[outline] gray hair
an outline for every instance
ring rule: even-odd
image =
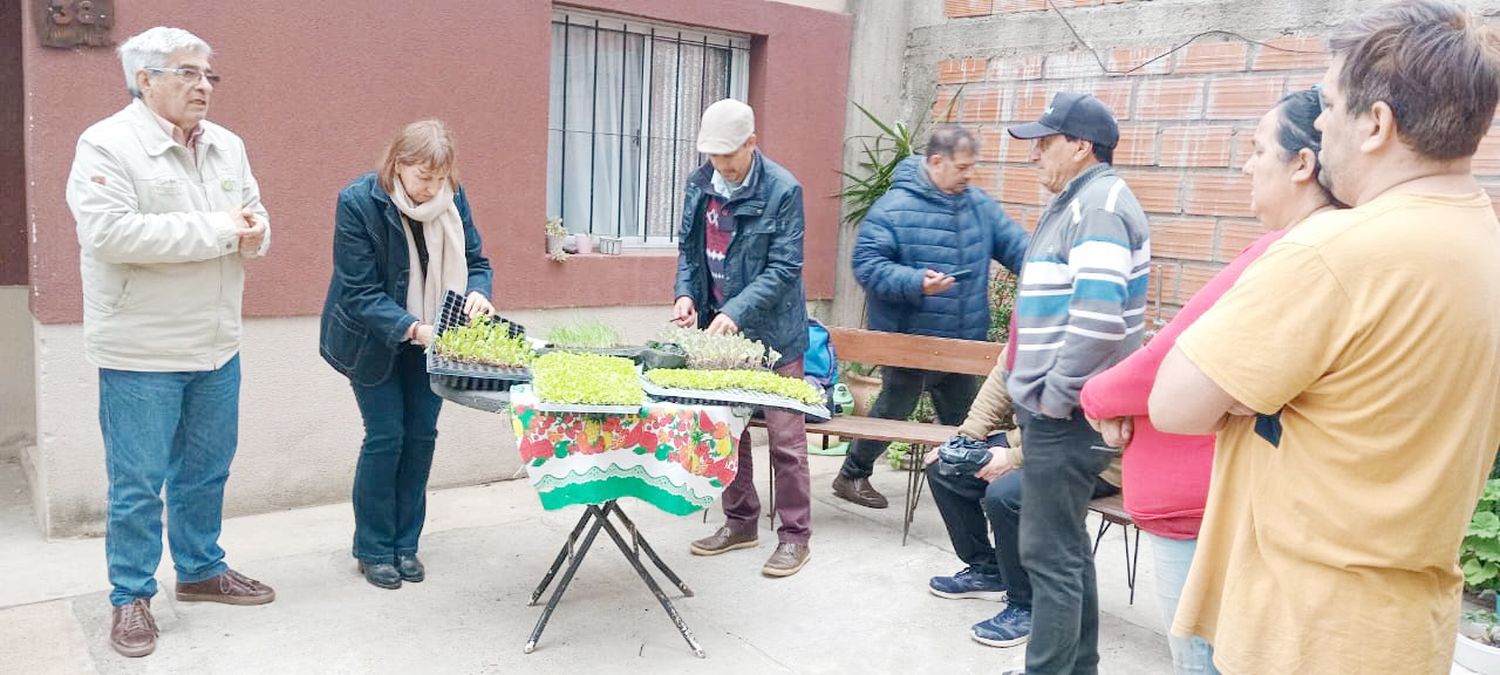
[[[967,128],[953,124],[942,124],[934,128],[929,138],[925,152],[927,156],[940,155],[951,160],[957,152],[980,152],[980,143],[978,137]]]
[[[174,52],[186,49],[208,58],[212,53],[210,46],[204,41],[186,30],[171,27],[159,26],[147,30],[128,39],[117,50],[123,69],[128,91],[134,97],[139,98],[141,94],[136,84],[136,73],[148,68],[164,68],[168,66],[170,55]]]

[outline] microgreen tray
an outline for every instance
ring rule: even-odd
[[[797,400],[763,392],[739,389],[707,390],[671,388],[659,386],[643,376],[642,385],[648,396],[657,399],[692,405],[747,405],[778,408],[798,411],[815,417],[830,418],[830,413],[825,405],[809,405]]]

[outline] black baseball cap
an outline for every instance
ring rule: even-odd
[[[1119,140],[1119,129],[1112,111],[1102,102],[1090,94],[1064,91],[1056,94],[1038,121],[1011,127],[1007,132],[1014,138],[1027,140],[1060,134],[1091,141],[1097,145],[1114,148]]]

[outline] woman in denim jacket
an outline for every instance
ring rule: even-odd
[[[463,294],[465,315],[491,314],[492,273],[454,168],[454,144],[444,123],[427,119],[407,125],[386,148],[378,171],[358,177],[340,193],[337,203],[333,273],[321,319],[320,352],[324,360],[350,379],[366,432],[354,479],[353,502],[356,522],[353,553],[366,580],[380,588],[398,589],[404,581],[421,582],[426,573],[416,554],[425,516],[425,492],[434,450],[441,399],[430,391],[423,350],[433,339],[435,325],[447,290]]]

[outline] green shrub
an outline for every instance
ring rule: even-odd
[[[1460,552],[1460,562],[1466,585],[1471,591],[1500,590],[1500,479],[1491,478],[1487,481],[1463,540]]]
[[[1002,267],[992,279],[990,286],[989,306],[990,312],[990,324],[988,332],[988,339],[993,342],[1005,342],[1015,300],[1017,282],[1016,277]]]

